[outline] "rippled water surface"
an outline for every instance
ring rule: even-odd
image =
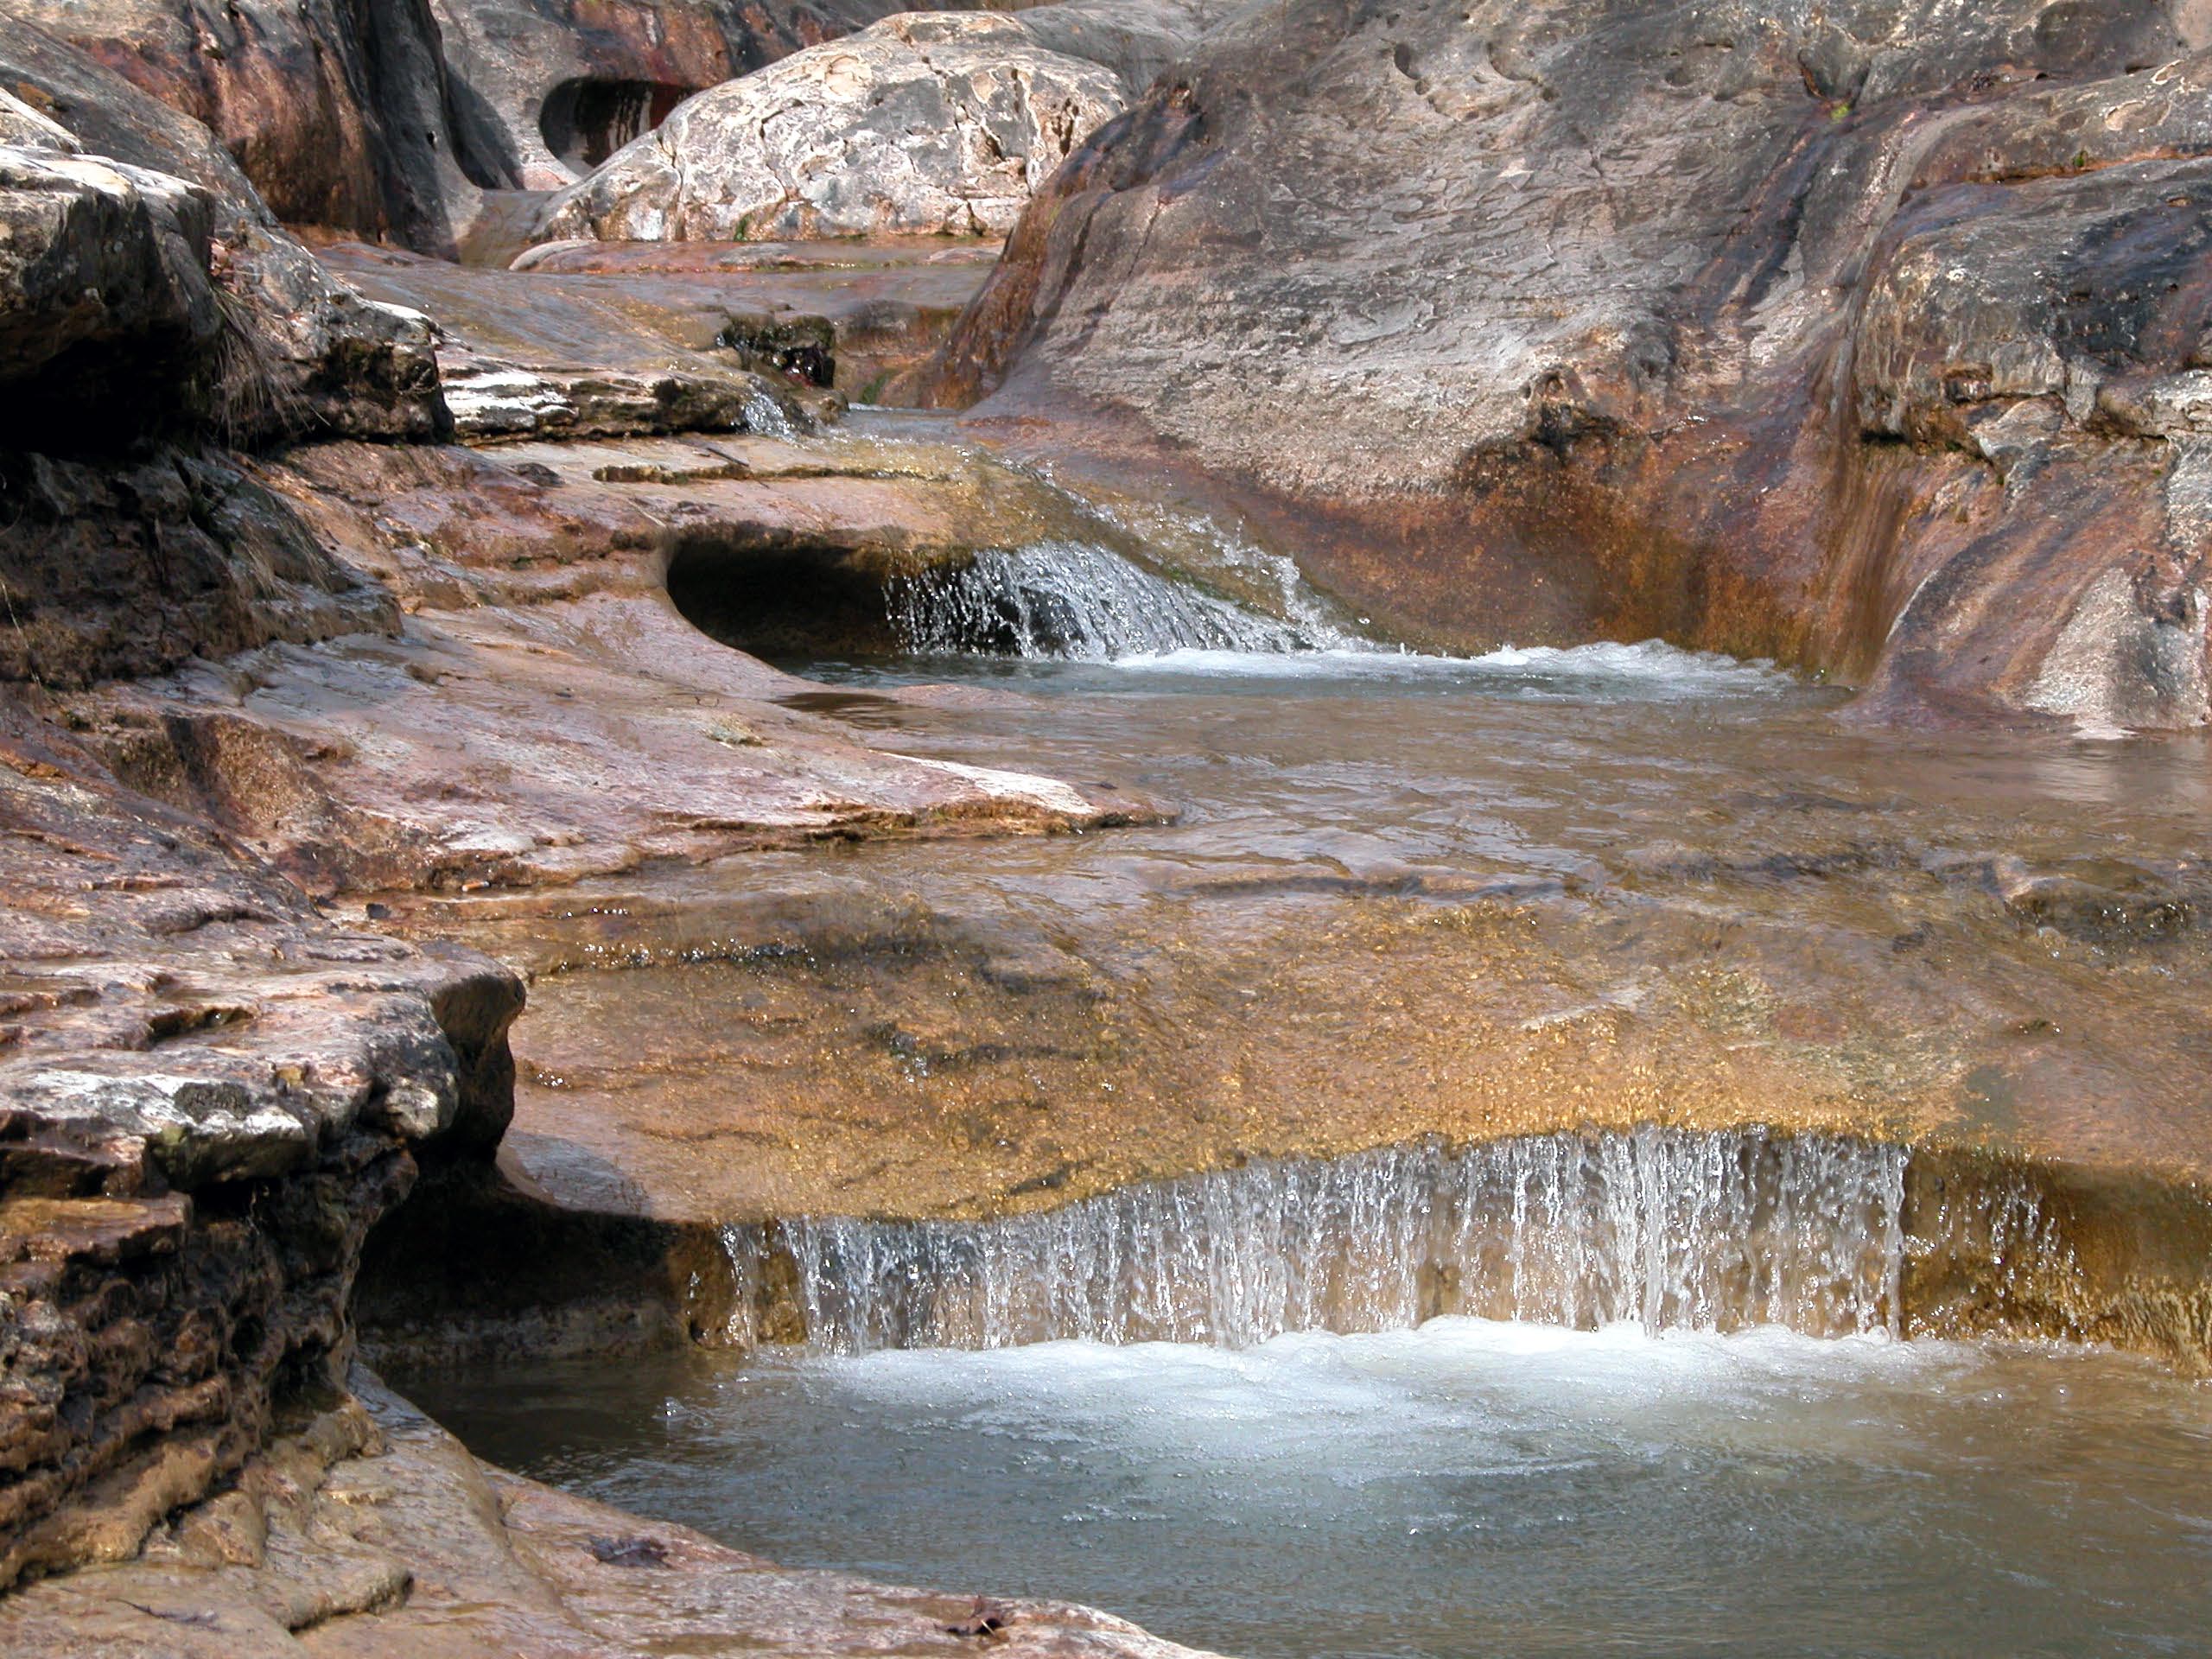
[[[1268,601],[1249,614],[1066,538],[979,560],[972,574],[897,596],[914,658],[791,664],[831,683],[786,699],[917,757],[1046,774],[1173,812],[1101,834],[806,849],[613,880],[474,932],[541,970],[516,1041],[524,1077],[508,1156],[569,1196],[728,1224],[734,1238],[779,1217],[818,1339],[857,1350],[404,1380],[487,1457],[780,1560],[915,1583],[1089,1600],[1183,1642],[1262,1659],[1376,1656],[2200,1654],[2212,1646],[2212,1395],[2135,1361],[2091,1352],[1710,1329],[1781,1319],[1826,1332],[1899,1329],[1901,1168],[1874,1141],[1956,1139],[2129,1171],[2202,1172],[2212,1138],[2205,742],[2084,743],[2068,733],[1876,733],[1838,719],[1841,694],[1758,666],[1641,644],[1437,658],[1376,650],[1262,555],[1225,559],[1219,587]],[[1467,1159],[1311,1192],[1268,1160],[1470,1145],[1558,1149],[1558,1180]],[[1708,1133],[1760,1125],[1815,1135],[1849,1168],[1705,1181]],[[1271,1334],[1310,1322],[1308,1302],[1351,1330],[1445,1313],[1641,1324],[1574,1332],[1456,1317],[1376,1335]],[[1405,1240],[1348,1255],[1300,1230],[1332,1205]],[[1629,1166],[1592,1173],[1598,1128]],[[1234,1350],[1142,1341],[1227,1335]]]
[[[1260,1659],[1561,1655],[1836,1656],[2202,1654],[2212,1622],[2212,1393],[2108,1354],[1856,1338],[1822,1342],[1773,1330],[1650,1338],[1631,1326],[1587,1332],[1443,1319],[1409,1333],[1286,1337],[1252,1350],[1056,1342],[1022,1349],[766,1358],[747,1366],[693,1360],[418,1381],[413,1390],[483,1454],[639,1512],[687,1522],[788,1565],[836,1566],[887,1580],[1090,1601],[1181,1642]]]

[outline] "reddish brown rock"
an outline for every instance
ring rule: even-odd
[[[16,432],[12,442],[65,453],[73,446],[107,449],[193,423],[232,442],[264,443],[313,433],[385,438],[432,438],[448,430],[429,327],[420,319],[364,302],[281,228],[237,164],[203,127],[67,45],[25,22],[11,21],[0,32],[0,79],[63,136],[58,140],[25,125],[20,142],[82,150],[85,161],[173,177],[168,189],[194,196],[196,245],[171,257],[168,282],[204,290],[188,340],[143,317],[118,327],[146,285],[103,289],[104,363],[73,365],[58,413],[41,397],[36,429]],[[0,378],[20,384],[27,362],[0,364]],[[94,412],[74,419],[71,409],[88,402]]]
[[[2022,3],[1929,12],[1855,3],[1796,19],[1746,4],[1372,5],[1316,0],[1250,12],[1207,38],[1192,69],[1081,151],[1028,213],[946,355],[937,391],[1034,439],[1041,428],[1217,480],[1305,553],[1313,573],[1389,631],[1441,645],[1657,636],[1785,660],[1866,684],[1870,716],[2071,721],[2092,728],[2193,726],[2207,718],[2197,353],[2206,316],[2212,100],[2201,10],[2148,0],[2101,10]]]

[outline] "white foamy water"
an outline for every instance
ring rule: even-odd
[[[1168,1638],[1253,1659],[1523,1659],[1608,1653],[1739,1659],[1820,1656],[2197,1654],[2212,1620],[2212,1395],[2113,1355],[1857,1338],[1825,1341],[1772,1329],[1649,1336],[1635,1325],[1580,1332],[1446,1318],[1407,1332],[1286,1336],[1252,1348],[1055,1342],[1020,1349],[781,1356],[743,1366],[512,1369],[433,1401],[486,1454],[630,1509],[690,1522],[787,1565],[836,1567],[889,1581],[1082,1600],[1132,1618]]]
[[[1070,1338],[1115,1344],[1170,1341],[1248,1347],[1289,1332],[1406,1330],[1439,1313],[1472,1313],[1583,1329],[1630,1320],[1648,1332],[1775,1324],[1824,1335],[1893,1329],[1897,1316],[1906,1154],[1902,1148],[1835,1137],[1694,1133],[1648,1128],[1629,1135],[1520,1137],[1457,1151],[1427,1142],[1329,1160],[1261,1160],[1239,1169],[1133,1186],[1041,1213],[980,1224],[804,1217],[724,1233],[741,1284],[766,1283],[767,1255],[788,1257],[809,1341],[843,1354],[906,1347],[995,1348]]]
[[[1770,695],[1797,690],[1799,682],[1765,662],[1747,662],[1717,653],[1693,652],[1651,640],[1631,645],[1602,642],[1571,647],[1507,647],[1474,657],[1457,657],[1376,648],[1332,647],[1283,653],[1179,647],[1174,650],[1133,652],[1110,658],[1115,668],[1195,677],[1332,679],[1465,685],[1468,689],[1534,696],[1586,696],[1610,692],[1645,701]]]
[[[890,619],[906,649],[921,655],[988,654],[1027,659],[1099,661],[1186,649],[1271,655],[1350,645],[1349,637],[1313,618],[1301,621],[1266,615],[1143,568],[1103,546],[1074,541],[1045,541],[1020,549],[983,550],[959,569],[936,571],[894,583],[888,591]]]
[[[1656,700],[1772,694],[1797,684],[1770,664],[1680,649],[1656,640],[1562,647],[1506,647],[1469,658],[1385,648],[1351,632],[1286,558],[1242,547],[1232,566],[1243,579],[1272,594],[1273,614],[1145,568],[1103,544],[1051,540],[1015,550],[983,550],[967,565],[896,582],[887,591],[891,620],[906,650],[922,656],[988,656],[1028,661],[1093,663],[1139,673],[1212,679],[1287,678],[1390,683],[1532,696],[1618,696]]]

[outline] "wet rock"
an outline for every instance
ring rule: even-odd
[[[1120,109],[1133,89],[1116,69],[1071,53],[1088,38],[1077,29],[1064,28],[1046,47],[1023,16],[920,14],[888,19],[843,41],[810,48],[681,105],[658,130],[620,150],[585,180],[551,200],[537,238],[742,239],[884,232],[965,235],[1003,234],[1029,196],[1086,136]]]
[[[2148,0],[2088,14],[2020,2],[1930,15],[1866,3],[1796,20],[1751,5],[1357,6],[1318,0],[1247,13],[1205,38],[1181,73],[1079,151],[1021,220],[1003,264],[947,349],[935,392],[955,404],[991,392],[982,416],[1057,420],[1071,437],[1216,479],[1303,550],[1323,582],[1391,630],[1447,645],[1654,635],[1806,664],[1868,686],[1863,715],[1939,721],[2051,718],[2128,729],[2202,722],[2204,490],[2196,407],[2212,92],[2201,16]]]
[[[1000,251],[995,240],[940,243],[908,237],[738,244],[571,241],[537,245],[517,257],[514,271],[597,278],[591,287],[628,295],[633,307],[651,296],[710,296],[720,321],[715,339],[760,372],[834,390],[857,404],[909,402],[908,385],[934,353],[983,283]],[[586,286],[571,281],[563,289],[573,292]]]
[[[763,376],[720,343],[729,315],[711,284],[685,294],[622,284],[549,283],[505,271],[462,267],[363,245],[341,245],[325,251],[328,266],[393,315],[409,316],[434,340],[440,385],[455,437],[473,442],[525,437],[605,437],[695,431],[791,434],[812,423],[787,378]]]
[[[409,1190],[417,1154],[449,1155],[499,1132],[511,1109],[505,1033],[522,1000],[513,976],[465,950],[415,949],[326,927],[289,883],[238,859],[226,838],[114,783],[91,755],[25,714],[10,693],[0,748],[0,811],[10,827],[9,1026],[0,1052],[0,1580],[132,1554],[161,1517],[203,1495],[258,1448],[277,1404],[299,1388],[340,1383],[352,1338],[346,1309],[364,1237]]]

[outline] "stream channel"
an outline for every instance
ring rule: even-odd
[[[791,1565],[1090,1602],[1191,1645],[1242,1656],[2190,1654],[2212,1645],[2212,1392],[2162,1361],[2057,1338],[2096,1334],[2084,1250],[2029,1198],[1908,1198],[1909,1158],[1960,1147],[2191,1189],[2207,1157],[2208,963],[2199,932],[2205,744],[1866,732],[1839,717],[1842,695],[1763,667],[1644,644],[1440,659],[1383,651],[1259,556],[1240,551],[1243,603],[1063,537],[887,592],[907,656],[789,664],[824,685],[793,705],[860,721],[887,746],[966,765],[1031,769],[1173,806],[1174,822],[989,844],[906,842],[760,857],[581,903],[537,952],[512,1157],[547,1185],[727,1225],[744,1319],[780,1297],[783,1342],[619,1363],[541,1362],[395,1379],[485,1457]],[[1983,1281],[1946,1291],[1941,1255],[1971,1234]],[[2035,1278],[2039,1317],[2007,1325],[2001,1292]]]

